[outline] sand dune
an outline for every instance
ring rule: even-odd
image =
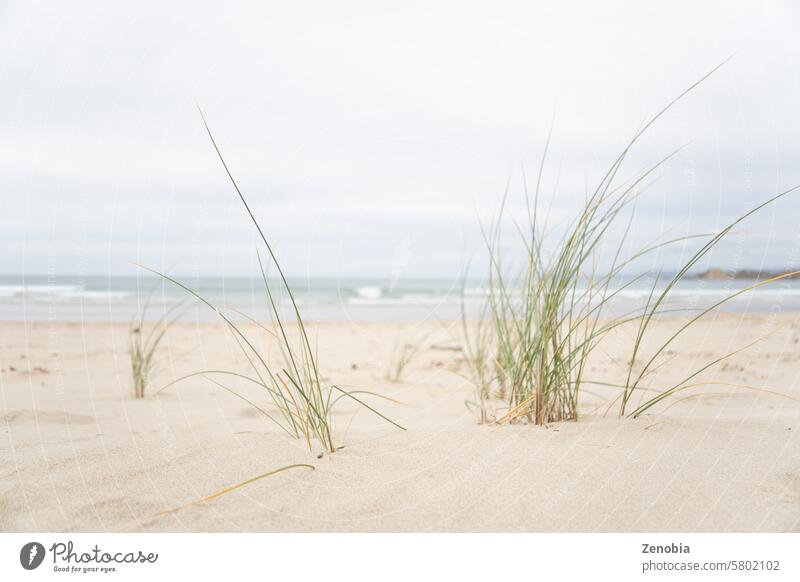
[[[703,378],[775,390],[783,395],[713,384],[690,391],[636,421],[603,414],[609,392],[586,396],[581,421],[547,426],[479,426],[465,403],[473,397],[454,324],[326,323],[314,326],[323,373],[342,385],[373,390],[404,403],[370,402],[409,430],[404,432],[344,401],[335,414],[335,439],[342,449],[331,455],[286,436],[245,403],[198,377],[141,400],[132,399],[125,324],[0,323],[0,404],[0,530],[15,531],[800,531],[800,316],[722,316],[694,327],[675,349],[659,380],[665,385],[691,368],[764,335],[768,337]],[[165,341],[155,385],[162,385],[183,374],[207,368],[243,369],[244,364],[230,337],[220,325],[178,323]],[[626,331],[620,330],[591,368],[597,379],[619,380]],[[262,480],[210,501],[158,516],[232,484],[292,463],[309,463],[316,469],[296,468]],[[397,383],[385,379],[397,343],[427,339]],[[658,322],[656,333],[666,333],[675,320]],[[259,398],[257,388],[235,385],[250,397]]]

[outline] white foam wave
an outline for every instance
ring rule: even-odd
[[[12,297],[25,294],[38,295],[59,295],[65,293],[81,291],[83,287],[78,285],[48,284],[20,285],[22,284],[9,284],[5,285],[0,285],[0,297]]]
[[[117,290],[89,290],[81,285],[53,284],[35,284],[31,285],[17,284],[0,285],[0,299],[18,299],[26,296],[35,302],[58,300],[66,300],[85,299],[97,301],[112,300],[122,300],[132,296],[129,292]]]
[[[363,286],[365,287],[360,287],[355,290],[356,293],[359,298],[371,300],[380,299],[383,295],[381,287],[376,286]]]

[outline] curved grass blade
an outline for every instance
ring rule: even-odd
[[[295,468],[308,468],[315,471],[315,466],[304,463],[298,463],[279,468],[257,476],[237,484],[230,486],[182,506],[157,513],[154,517],[159,517],[174,513],[183,509],[210,501],[261,479]]]

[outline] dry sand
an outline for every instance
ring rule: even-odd
[[[768,387],[793,398],[712,384],[684,395],[695,395],[636,420],[619,420],[614,413],[588,415],[598,402],[587,399],[581,421],[548,426],[478,426],[464,402],[473,396],[457,341],[458,324],[324,323],[316,326],[323,374],[343,385],[373,390],[404,402],[403,406],[375,400],[373,404],[409,429],[404,433],[367,412],[346,404],[336,413],[335,438],[344,448],[330,456],[289,438],[241,401],[200,378],[190,379],[156,396],[134,401],[129,371],[126,324],[0,323],[0,531],[800,531],[800,316],[787,314],[770,316],[721,316],[697,326],[677,347],[657,385],[666,385],[692,368],[766,334],[771,335],[705,378]],[[244,369],[242,359],[221,325],[185,323],[174,327],[166,341],[155,385],[203,368]],[[160,517],[154,516],[274,468],[299,462],[315,464],[316,470],[296,469],[257,482],[213,500]],[[590,371],[602,380],[621,380],[627,330],[620,330]],[[397,342],[412,341],[432,332],[399,383],[384,378]],[[658,323],[658,333],[666,333],[678,320]],[[242,387],[252,399],[260,397],[256,388]]]

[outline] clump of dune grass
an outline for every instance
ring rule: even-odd
[[[272,324],[272,329],[253,318],[239,313],[267,335],[267,339],[277,344],[282,358],[282,364],[272,364],[256,345],[257,341],[248,335],[244,326],[222,309],[185,284],[164,274],[148,269],[178,286],[216,312],[233,336],[248,365],[248,372],[214,369],[192,373],[177,379],[161,389],[191,377],[201,376],[246,402],[292,437],[304,439],[311,450],[313,440],[319,441],[328,452],[336,452],[332,428],[332,409],[342,398],[352,400],[400,429],[405,429],[366,403],[356,394],[385,398],[380,395],[367,391],[347,391],[336,385],[324,382],[318,364],[316,351],[309,338],[308,332],[295,297],[273,249],[231,172],[201,111],[204,126],[216,153],[238,197],[257,232],[266,252],[267,265],[258,250],[257,255],[264,296]],[[277,270],[280,289],[288,299],[296,330],[292,332],[278,305],[279,301],[267,276],[268,265]],[[222,382],[221,378],[241,379],[261,389],[269,402],[263,405],[234,390]]]
[[[160,345],[166,334],[175,321],[174,313],[181,304],[174,305],[163,314],[157,321],[150,323],[146,321],[146,317],[152,292],[148,296],[140,311],[139,316],[131,321],[128,332],[129,340],[129,354],[134,392],[134,397],[138,399],[144,398],[152,376],[157,368],[157,356]]]
[[[501,423],[523,421],[540,424],[577,419],[581,394],[593,381],[587,377],[587,361],[610,331],[630,323],[637,328],[624,384],[618,386],[619,416],[636,417],[679,391],[687,389],[694,377],[734,354],[728,354],[687,373],[682,382],[656,390],[644,383],[657,370],[668,347],[696,322],[730,300],[757,287],[793,275],[789,273],[732,293],[708,308],[698,310],[633,372],[651,325],[658,316],[672,311],[668,303],[671,291],[703,257],[738,224],[761,209],[792,192],[795,188],[774,196],[739,217],[717,233],[659,240],[630,254],[624,253],[633,218],[636,199],[645,191],[645,181],[675,154],[665,157],[626,183],[618,184],[616,178],[630,151],[646,130],[675,103],[709,76],[704,76],[647,122],[632,138],[552,246],[544,247],[550,231],[539,210],[540,186],[548,150],[546,145],[532,198],[523,172],[524,197],[527,210],[525,220],[512,222],[524,259],[520,264],[507,264],[501,243],[508,199],[508,186],[493,223],[483,231],[489,262],[486,299],[479,322],[469,322],[463,310],[465,352],[476,386],[479,421],[494,420]],[[672,276],[663,280],[656,275],[645,306],[619,315],[610,309],[611,301],[645,275],[620,283],[618,275],[640,258],[666,246],[699,237],[707,242]],[[503,415],[492,415],[485,404],[492,397],[507,402]],[[611,265],[603,274],[596,267],[600,252],[610,255]],[[606,243],[612,234],[621,234],[620,242],[608,252]],[[634,394],[640,395],[636,406],[631,406]]]

